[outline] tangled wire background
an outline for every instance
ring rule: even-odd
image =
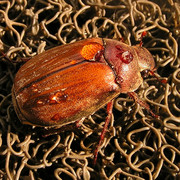
[[[2,53],[0,63],[0,179],[8,179],[94,179],[137,179],[141,180],[146,179],[180,179],[180,99],[180,60],[179,53],[180,31],[180,4],[174,0],[159,1],[137,0],[77,0],[73,1],[67,0],[2,0],[0,3],[0,50]],[[23,63],[22,62],[35,55],[55,46],[72,42],[91,37],[105,37],[119,40],[123,38],[124,42],[130,45],[139,43],[140,36],[143,31],[149,32],[143,40],[143,46],[147,48],[153,55],[157,65],[157,73],[161,79],[167,79],[168,84],[162,84],[154,78],[145,79],[141,87],[137,90],[137,94],[143,99],[148,102],[154,112],[160,116],[159,120],[151,116],[137,104],[125,94],[121,94],[116,100],[114,105],[113,116],[109,129],[101,146],[96,165],[93,167],[93,151],[97,144],[104,122],[106,114],[106,109],[102,108],[84,121],[82,127],[73,131],[68,131],[44,138],[41,134],[41,128],[22,125],[15,114],[12,104],[11,95],[11,90],[15,73]]]

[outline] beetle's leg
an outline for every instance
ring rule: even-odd
[[[113,102],[114,102],[113,100],[107,104],[107,114],[109,115],[107,115],[103,129],[101,133],[99,142],[94,152],[94,160],[93,164],[96,164],[96,162],[98,154],[99,148],[101,144],[104,139],[105,134],[107,130],[110,120],[112,116]]]
[[[2,51],[0,50],[1,55],[2,53],[2,58],[3,56],[6,60],[10,61],[6,54]]]
[[[146,109],[152,116],[158,119],[160,117],[157,115],[151,110],[149,105],[138,97],[138,95],[134,92],[129,92],[128,95],[132,98],[133,98],[135,102],[136,102]]]
[[[155,72],[150,70],[149,72],[151,76],[155,77],[157,80],[163,84],[167,84],[167,80],[166,79],[162,79],[162,80],[154,73]]]
[[[81,126],[85,118],[83,118],[79,120],[74,123],[68,124],[65,126],[64,126],[57,128],[43,129],[42,135],[43,137],[47,137],[51,135],[57,134],[67,131],[73,131]]]
[[[76,123],[76,127],[79,128],[82,124],[85,118],[83,118],[75,122]]]
[[[146,30],[145,32],[144,30],[141,35],[140,41],[140,45],[139,43],[140,47],[142,47],[143,43],[142,39],[143,41],[143,39],[147,34]]]
[[[0,54],[2,54],[2,57],[6,59],[8,62],[12,62],[16,63],[16,61],[12,60],[10,60],[10,59],[4,52],[0,50]],[[24,58],[19,58],[22,59],[18,62],[24,62],[24,63],[31,59],[33,57],[28,57]]]

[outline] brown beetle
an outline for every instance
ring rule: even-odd
[[[150,110],[148,105],[140,102],[134,92],[139,87],[143,81],[141,74],[142,71],[147,70],[153,71],[155,64],[152,56],[147,49],[144,48],[139,45],[135,46],[129,46],[119,41],[108,39],[92,38],[70,44],[56,47],[36,56],[23,65],[17,73],[15,79],[12,91],[13,103],[17,114],[22,123],[39,126],[54,127],[59,127],[79,120],[92,114],[100,108],[108,103],[107,107],[108,113],[106,120],[105,126],[102,132],[99,144],[100,145],[106,131],[112,112],[113,105],[112,100],[121,93],[128,93],[136,99],[140,103],[149,110]],[[95,154],[97,158],[98,147]]]

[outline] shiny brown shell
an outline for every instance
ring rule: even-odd
[[[34,57],[22,66],[17,73],[14,82],[12,93],[13,103],[17,114],[22,123],[40,126],[62,126],[79,120],[92,114],[113,99],[122,92],[130,92],[136,90],[142,82],[142,78],[140,72],[147,68],[148,69],[154,69],[154,60],[148,51],[136,46],[134,47],[129,46],[121,42],[109,39],[92,38],[70,44],[57,47],[46,51]],[[142,53],[144,51],[145,59],[141,59]]]

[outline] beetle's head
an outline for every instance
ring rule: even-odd
[[[147,49],[142,47],[138,45],[134,46],[134,48],[138,56],[138,63],[140,70],[141,74],[142,72],[143,77],[147,77],[145,76],[149,75],[149,72],[154,72],[155,68],[155,62],[151,54]]]

